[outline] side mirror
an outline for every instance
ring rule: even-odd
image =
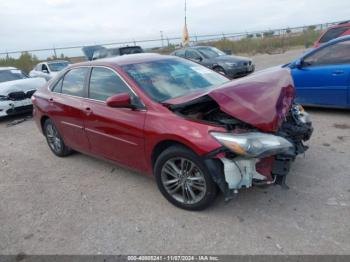
[[[299,69],[301,69],[303,66],[303,60],[301,59],[299,59],[295,61],[294,66]]]
[[[42,72],[48,74],[49,74],[49,73],[47,69],[43,69]]]
[[[232,55],[232,50],[230,49],[225,49],[223,50],[225,54],[230,55]]]
[[[134,108],[134,107],[131,103],[131,98],[129,94],[127,93],[121,93],[110,97],[106,100],[106,104],[108,107],[117,108]]]

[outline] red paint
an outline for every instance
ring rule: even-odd
[[[273,180],[272,175],[272,167],[274,163],[275,160],[273,156],[271,157],[267,157],[262,159],[256,164],[256,168],[257,172],[258,172],[263,175],[267,177],[267,181],[271,181]]]
[[[293,82],[289,69],[277,67],[262,71],[240,79],[231,81],[226,84],[208,92],[198,92],[182,97],[165,101],[166,105],[182,104],[205,95],[208,95],[218,103],[222,111],[242,121],[250,124],[266,132],[276,132],[291,106],[295,94]]]
[[[330,27],[320,35],[320,37],[314,42],[313,47],[314,48],[316,48],[325,43],[320,43],[321,38],[330,30],[338,28],[347,27],[349,27],[350,26],[350,22],[346,22],[348,23],[343,23]],[[343,36],[350,35],[350,29],[349,29],[345,31],[340,35],[335,38],[337,38]],[[329,40],[334,40],[332,39],[331,39]]]
[[[124,56],[115,60],[97,61],[74,65],[71,67],[100,65],[113,69],[119,73],[139,97],[145,106],[146,110],[134,110],[130,108],[115,108],[107,106],[105,102],[70,96],[52,92],[46,87],[42,88],[35,93],[33,98],[34,110],[34,119],[41,130],[41,120],[45,117],[49,117],[54,121],[66,144],[76,150],[111,160],[133,169],[152,174],[152,155],[157,145],[168,140],[185,145],[199,155],[204,155],[220,147],[219,143],[209,135],[209,131],[225,131],[225,128],[189,120],[175,114],[162,104],[153,101],[117,66],[126,63],[134,63],[158,59],[164,59],[163,56],[146,55],[138,56]],[[208,94],[219,103],[222,109],[236,117],[266,131],[271,131],[275,130],[288,107],[292,98],[292,84],[288,70],[280,69],[233,81]]]
[[[273,68],[273,69],[259,73],[254,74],[248,77],[233,81],[209,93],[209,96],[213,98],[220,106],[221,110],[234,117],[252,125],[266,132],[276,132],[292,104],[294,97],[294,89],[292,80],[289,69]]]

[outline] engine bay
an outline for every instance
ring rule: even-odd
[[[178,106],[172,106],[169,108],[176,113],[186,118],[193,120],[202,121],[210,124],[219,125],[225,127],[228,131],[233,130],[238,128],[241,129],[254,130],[255,128],[229,115],[221,110],[217,102],[216,102],[208,96],[204,96],[197,100],[194,100],[189,103]]]

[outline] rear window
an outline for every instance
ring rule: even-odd
[[[120,55],[132,54],[143,53],[143,51],[141,47],[135,46],[137,47],[124,47],[119,49],[120,53]]]
[[[330,29],[322,36],[319,42],[321,43],[325,43],[340,36],[345,32],[348,30],[350,30],[350,26],[344,26],[346,27],[342,27]]]

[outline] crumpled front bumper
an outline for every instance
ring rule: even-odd
[[[33,108],[32,103],[30,98],[27,98],[23,100],[0,100],[0,117],[3,117],[9,115],[13,115],[28,112],[30,112],[32,109]]]
[[[204,160],[214,180],[224,194],[226,199],[231,199],[236,192],[241,188],[249,188],[255,185],[279,184],[286,188],[286,178],[289,172],[291,164],[293,163],[297,155],[302,154],[309,148],[303,143],[311,138],[313,131],[312,123],[309,116],[306,112],[299,110],[299,105],[294,105],[276,135],[286,139],[294,146],[282,154],[273,155],[260,158],[248,158],[237,155],[231,152],[224,147],[208,154]]]

